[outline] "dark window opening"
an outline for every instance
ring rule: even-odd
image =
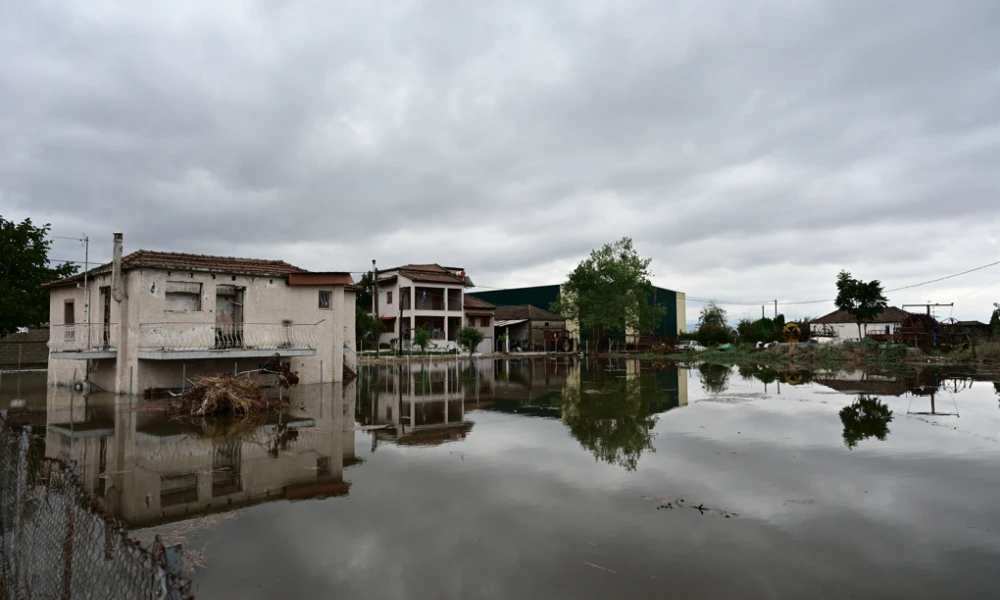
[[[318,301],[318,305],[319,309],[330,309],[332,302],[332,291],[319,291]]]

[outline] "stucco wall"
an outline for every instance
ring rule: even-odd
[[[324,381],[341,381],[343,376],[344,344],[354,350],[354,292],[345,293],[344,286],[289,286],[283,277],[258,277],[149,269],[125,270],[122,279],[127,298],[120,303],[111,300],[111,322],[118,325],[118,359],[114,376],[107,374],[104,362],[58,359],[49,359],[49,384],[69,384],[75,370],[81,375],[88,362],[92,362],[92,374],[108,384],[94,381],[109,391],[128,393],[130,366],[133,372],[133,389],[137,394],[147,387],[174,387],[180,378],[181,360],[160,361],[138,360],[138,342],[142,324],[161,323],[214,325],[216,318],[216,286],[229,285],[244,288],[243,323],[248,324],[280,324],[286,320],[293,324],[314,325],[318,344],[315,357],[288,357],[302,384],[319,382],[321,360]],[[165,293],[167,281],[175,281],[201,284],[201,311],[166,311]],[[84,291],[74,286],[50,289],[50,317],[53,325],[63,325],[63,304],[68,299],[75,299],[76,323],[84,323]],[[102,323],[103,318],[99,287],[111,284],[109,275],[91,279],[91,323]],[[330,309],[319,309],[318,294],[320,290],[332,291]],[[186,360],[189,372],[201,372],[215,367],[211,360],[200,366],[193,360]],[[227,365],[226,372],[230,369],[233,361],[222,359]],[[256,365],[261,361],[255,358],[249,364]]]
[[[839,323],[813,326],[812,331],[816,333],[820,332],[824,329],[832,329],[838,340],[860,340],[857,323]],[[886,332],[886,328],[889,327],[889,333],[895,333],[900,324],[898,323],[886,323],[874,323],[862,324],[861,329],[862,333],[866,334],[881,334]]]

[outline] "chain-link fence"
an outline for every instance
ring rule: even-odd
[[[180,576],[181,558],[179,546],[165,547],[157,537],[151,546],[145,546],[131,537],[119,521],[108,515],[80,483],[71,464],[44,456],[32,442],[30,429],[10,427],[4,415],[0,419],[0,600],[28,598],[89,599],[191,599],[190,582]]]

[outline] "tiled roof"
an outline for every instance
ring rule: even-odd
[[[890,306],[885,309],[875,318],[866,322],[873,323],[896,323],[901,322],[909,313],[898,308]],[[822,317],[811,321],[811,323],[818,324],[827,324],[856,323],[855,319],[846,311],[842,310],[837,310]]]
[[[452,271],[460,269],[449,269],[436,264],[410,264],[387,270],[387,272],[397,272],[401,275],[415,282],[419,282],[467,285],[467,279]]]
[[[534,306],[525,304],[526,305],[504,306],[497,307],[495,314],[496,320],[516,320],[525,319],[538,320],[565,321],[564,317]]]
[[[172,270],[206,271],[210,272],[282,277],[292,273],[303,273],[308,271],[279,260],[269,260],[153,251],[139,250],[122,257],[122,271],[141,268],[148,268]],[[83,279],[83,272],[54,282],[47,283],[42,287],[51,287],[74,283]],[[111,272],[112,263],[107,263],[88,271],[89,276]]]
[[[464,308],[481,309],[494,309],[495,306],[474,296],[468,295],[464,296]]]

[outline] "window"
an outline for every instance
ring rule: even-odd
[[[332,302],[332,291],[319,291],[318,302],[318,307],[321,309],[330,309]]]
[[[167,281],[164,294],[165,302],[164,307],[167,312],[198,312],[202,311],[201,304],[202,284],[195,282],[185,282]]]
[[[393,292],[391,291],[387,291],[386,296],[387,298],[386,303],[391,306],[393,303]]]
[[[490,326],[490,317],[486,316],[481,318],[481,326],[485,328]]]

